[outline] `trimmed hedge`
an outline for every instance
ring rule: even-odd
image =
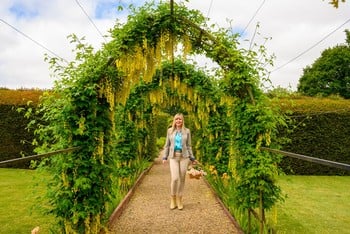
[[[43,93],[43,90],[35,89],[27,89],[13,90],[4,88],[0,88],[0,105],[27,105],[29,101],[30,102],[34,105],[38,103],[40,97]]]
[[[291,119],[295,128],[291,133],[282,132],[280,137],[288,137],[291,141],[283,146],[282,150],[295,153],[342,163],[350,164],[350,100],[338,100],[322,98],[312,98],[306,97],[301,99],[285,100],[279,100],[278,102]],[[286,174],[309,175],[350,175],[350,172],[348,171],[293,158],[285,156],[280,165]]]
[[[12,90],[4,88],[0,88],[0,137],[1,141],[0,148],[0,161],[23,157],[24,156],[34,155],[34,148],[31,143],[34,137],[33,132],[27,130],[26,128],[29,121],[28,119],[24,118],[24,112],[19,113],[16,109],[21,108],[27,109],[29,107],[34,107],[38,103],[39,99],[43,92],[43,90],[33,89]],[[24,163],[18,163],[12,164],[7,167],[28,168],[29,166],[29,162]]]
[[[293,123],[289,125],[295,129],[291,132],[282,131],[279,136],[289,138],[290,142],[283,145],[281,150],[343,163],[350,164],[350,100],[341,100],[322,98],[298,97],[286,99],[276,99],[276,103],[291,119]],[[29,120],[23,117],[23,112],[19,113],[17,111],[18,107],[25,108],[29,107],[25,104],[29,101],[33,101],[33,106],[37,103],[42,91],[36,90],[16,90],[0,89],[0,137],[1,141],[0,150],[0,161],[22,157],[22,155],[33,155],[34,148],[31,144],[33,137],[33,133],[25,129]],[[313,175],[350,175],[350,172],[285,156],[280,165],[283,170],[286,174]],[[164,115],[160,115],[157,121],[157,127],[156,131],[158,137],[165,137],[167,128],[171,117]],[[11,167],[27,168],[29,163],[19,164],[12,164]],[[192,121],[186,119],[186,124],[190,127]]]
[[[29,120],[23,117],[23,113],[18,113],[17,108],[21,107],[26,108],[26,106],[4,105],[0,105],[0,137],[1,141],[0,148],[0,161],[23,157],[21,155],[33,155],[34,148],[31,143],[33,139],[33,133],[25,129]],[[29,164],[28,162],[26,163],[17,163],[13,164],[7,167],[28,168]]]

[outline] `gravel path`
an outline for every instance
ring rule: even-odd
[[[126,205],[120,205],[114,213],[118,210],[123,210],[119,216],[110,220],[110,233],[126,234],[153,233],[189,233],[193,234],[206,233],[224,234],[233,233],[243,233],[240,229],[235,221],[225,210],[211,189],[203,179],[198,180],[186,178],[185,190],[183,197],[184,208],[181,210],[175,209],[170,211],[170,180],[169,163],[162,164],[161,158],[157,158],[152,167],[142,178],[138,186],[133,189],[133,193],[129,201],[124,203]]]

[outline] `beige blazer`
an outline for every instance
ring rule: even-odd
[[[191,160],[195,160],[194,156],[193,155],[191,143],[191,134],[189,128],[184,128],[186,129],[182,129],[181,134],[182,132],[182,156],[186,158],[190,158]],[[164,152],[163,159],[166,160],[169,158],[173,158],[175,153],[174,151],[175,145],[175,139],[176,131],[171,131],[174,129],[170,128],[167,131],[167,135],[165,144],[164,148]]]

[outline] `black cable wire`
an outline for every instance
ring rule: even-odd
[[[76,0],[75,1],[87,17],[89,20],[93,25],[98,32],[101,36],[105,42],[107,42],[105,38],[101,32],[95,24],[91,18],[87,13],[79,2],[80,1]]]
[[[244,29],[240,34],[241,35],[243,35],[246,30],[252,21],[258,13],[264,4],[265,2],[265,0],[263,0],[263,1],[260,5],[259,7],[251,18],[248,23]]]
[[[209,18],[209,15],[212,7],[213,1],[214,0],[211,0],[208,11],[207,12],[207,18]]]
[[[272,73],[284,67],[290,63],[294,61],[300,57],[308,52],[319,44],[334,33],[342,27],[349,22],[350,22],[350,18],[347,20],[339,26],[324,37],[319,41],[301,53],[287,62],[273,70],[269,73]]]
[[[68,61],[57,54],[40,43],[29,36],[18,29],[14,27],[14,26],[2,19],[0,19],[1,23],[2,22],[13,29],[17,32],[21,34],[23,36],[30,40],[45,50],[49,52],[56,57],[59,58],[64,61],[68,63]]]

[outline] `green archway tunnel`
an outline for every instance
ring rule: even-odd
[[[155,145],[154,128],[154,116],[170,107],[180,107],[190,115],[197,132],[201,139],[196,147],[204,162],[214,163],[217,158],[225,159],[221,163],[232,165],[220,169],[234,172],[236,181],[236,204],[243,209],[254,209],[262,205],[269,210],[281,197],[281,191],[275,183],[277,157],[259,150],[259,146],[269,146],[273,140],[276,133],[278,124],[283,124],[283,118],[272,109],[259,86],[260,79],[256,59],[243,54],[238,47],[237,36],[224,29],[213,31],[206,26],[206,19],[199,12],[187,9],[184,5],[171,5],[163,3],[156,5],[152,3],[135,10],[124,25],[118,23],[111,32],[112,40],[99,51],[94,53],[91,47],[83,44],[75,37],[71,38],[77,45],[77,59],[66,67],[61,67],[52,59],[52,64],[61,78],[56,84],[53,95],[49,95],[44,99],[41,107],[47,125],[43,125],[36,131],[40,136],[42,150],[50,150],[65,147],[79,146],[82,150],[65,156],[55,157],[50,163],[54,180],[48,194],[52,207],[51,211],[58,219],[62,230],[67,233],[95,233],[103,227],[108,203],[113,195],[113,176],[116,157],[116,148],[125,148],[125,143],[129,142],[127,155],[150,155],[144,149],[154,149]],[[220,76],[211,78],[186,63],[189,55],[203,54],[220,65]]]

